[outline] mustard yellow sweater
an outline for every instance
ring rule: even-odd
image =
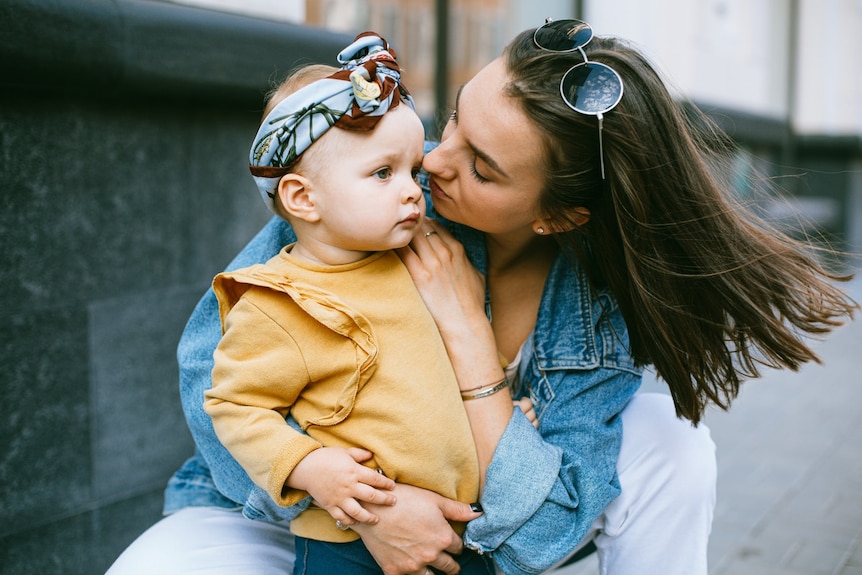
[[[455,377],[441,338],[405,267],[394,252],[380,252],[358,262],[337,266],[321,266],[290,256],[290,245],[267,263],[216,276],[213,286],[219,302],[224,335],[214,355],[213,388],[206,392],[205,409],[211,415],[217,436],[253,479],[281,505],[292,505],[308,495],[284,486],[287,477],[302,458],[321,446],[363,447],[374,453],[374,459],[366,464],[396,481],[421,487],[466,503],[478,500],[478,461]],[[291,522],[291,530],[302,537],[342,543],[358,538],[354,531],[340,531],[328,513],[313,505]],[[308,435],[301,434],[284,422],[289,412]]]

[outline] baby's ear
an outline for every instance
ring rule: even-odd
[[[289,173],[280,179],[278,189],[278,196],[283,209],[287,214],[311,223],[319,221],[320,217],[315,205],[312,192],[313,186],[312,182],[306,178],[296,173]]]

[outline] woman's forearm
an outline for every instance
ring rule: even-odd
[[[483,278],[468,260],[462,246],[441,226],[428,223],[430,231],[417,235],[410,247],[398,250],[437,326],[445,345],[460,388],[468,396],[495,384],[505,378],[494,334],[489,321],[484,312],[485,283]],[[464,405],[469,418],[480,464],[480,475],[484,484],[485,471],[493,456],[497,444],[511,417],[513,407],[508,389],[504,388],[494,394],[464,401]]]
[[[513,407],[512,400],[508,387],[498,389],[505,378],[493,333],[485,316],[471,318],[464,317],[449,329],[441,330],[461,390],[464,407],[469,419],[479,461],[481,485],[484,485],[485,472],[492,459],[498,443],[511,418]]]
[[[497,394],[465,403],[465,409],[469,419],[480,466],[480,487],[484,488],[485,478],[487,469],[490,464],[500,439],[507,426],[512,414],[513,406],[508,389]]]

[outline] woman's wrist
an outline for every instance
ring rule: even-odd
[[[465,401],[473,400],[491,396],[508,387],[508,382],[505,376],[502,379],[491,384],[487,385],[483,385],[465,390],[461,390],[461,398]]]
[[[457,376],[462,392],[480,388],[500,381],[503,377],[502,362],[491,327],[486,318],[482,317],[480,321],[475,321],[469,326],[463,323],[457,329],[444,332],[440,331]]]

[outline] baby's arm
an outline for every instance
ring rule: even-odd
[[[307,491],[321,508],[325,510],[344,527],[360,523],[376,524],[379,519],[360,505],[359,501],[383,505],[395,505],[395,497],[392,492],[396,483],[375,470],[360,464],[372,458],[372,453],[364,449],[356,448],[322,447],[306,455],[294,468],[288,477],[285,485],[290,488]]]

